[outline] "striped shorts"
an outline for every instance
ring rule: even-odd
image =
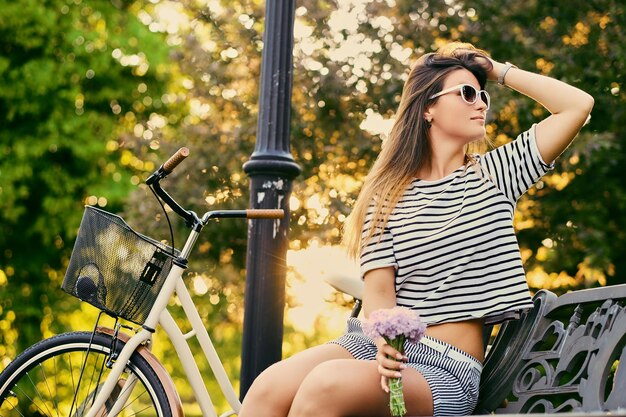
[[[482,370],[482,364],[474,357],[451,345],[425,335],[418,344],[405,342],[405,353],[408,358],[407,365],[415,369],[423,375],[430,387],[433,399],[433,416],[471,415],[478,401],[480,377]],[[360,321],[356,318],[349,318],[347,333],[337,339],[329,342],[340,345],[349,351],[355,359],[368,360],[375,360],[377,348],[374,342],[362,332]]]

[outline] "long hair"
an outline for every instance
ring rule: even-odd
[[[424,115],[429,105],[437,101],[429,99],[433,95],[442,90],[445,77],[454,70],[467,69],[474,75],[483,89],[487,80],[487,74],[491,67],[490,61],[484,58],[487,54],[469,44],[461,43],[451,43],[434,53],[426,54],[419,58],[413,67],[404,85],[401,99],[394,124],[374,164],[365,180],[352,212],[345,223],[343,241],[349,255],[354,258],[358,258],[364,245],[378,232],[380,238],[391,213],[417,172],[430,158],[432,153],[429,143],[429,129]],[[373,205],[372,216],[366,232],[363,231],[365,220]]]

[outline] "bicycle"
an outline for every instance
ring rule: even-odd
[[[63,290],[102,310],[92,332],[75,332],[58,335],[31,346],[10,363],[0,375],[0,413],[1,417],[39,415],[53,417],[70,416],[74,417],[127,416],[139,414],[163,417],[183,416],[181,402],[171,378],[159,361],[150,351],[153,336],[158,324],[163,328],[177,352],[203,416],[217,416],[187,340],[195,336],[231,409],[223,417],[238,413],[241,404],[236,394],[182,278],[191,252],[200,233],[210,220],[222,218],[279,219],[285,217],[282,209],[219,210],[206,212],[202,217],[184,208],[159,185],[189,154],[188,148],[181,148],[147,178],[146,182],[154,194],[182,218],[191,230],[181,251],[133,231],[121,217],[90,206],[86,206],[63,285]],[[176,294],[192,330],[184,334],[167,309],[168,300]],[[114,328],[105,328],[98,325],[103,312],[115,318]],[[138,329],[121,323],[120,318],[136,324]],[[134,335],[125,334],[121,329],[136,330]]]

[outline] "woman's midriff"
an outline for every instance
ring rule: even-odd
[[[482,337],[483,333],[484,323],[483,319],[472,320],[427,326],[426,335],[450,344],[476,358],[482,362],[484,358],[484,349]]]

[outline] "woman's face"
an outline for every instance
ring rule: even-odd
[[[472,104],[468,104],[461,96],[461,89],[459,88],[439,96],[434,104],[430,106],[425,115],[426,119],[432,118],[431,137],[444,137],[449,138],[464,145],[473,141],[482,139],[485,135],[485,121],[487,105],[482,99],[482,95],[478,93],[478,99]],[[447,75],[444,81],[442,91],[460,85],[467,84],[474,87],[476,91],[480,91],[480,85],[474,75],[466,69],[458,69]]]

